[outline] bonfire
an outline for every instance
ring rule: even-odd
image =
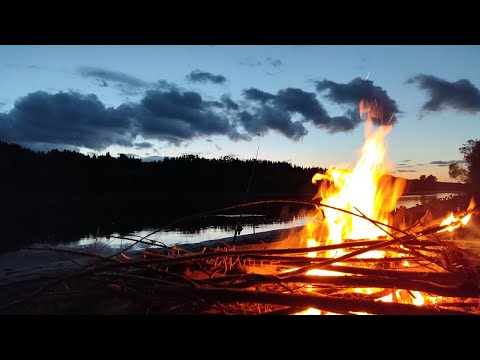
[[[468,207],[436,220],[428,212],[413,223],[407,223],[403,212],[395,210],[398,199],[405,191],[405,180],[390,175],[385,159],[386,152],[385,139],[393,127],[388,123],[375,128],[372,123],[382,117],[379,108],[362,100],[359,111],[366,117],[366,139],[354,169],[329,168],[326,172],[314,175],[312,182],[318,185],[318,192],[313,201],[304,203],[315,211],[304,228],[276,241],[244,245],[240,243],[190,250],[175,246],[150,249],[142,253],[142,258],[131,257],[123,251],[110,257],[57,248],[50,250],[82,254],[96,259],[89,266],[47,281],[32,292],[18,296],[2,306],[0,311],[8,313],[79,313],[92,312],[96,313],[193,314],[480,314],[480,259],[476,254],[455,245],[450,236],[466,225],[476,212],[473,198]],[[139,239],[124,238],[135,244],[142,242],[150,244],[155,242],[147,237]],[[269,200],[261,203],[298,202],[286,200]]]

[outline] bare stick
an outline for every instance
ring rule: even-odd
[[[428,306],[418,307],[413,305],[393,303],[387,303],[370,300],[354,299],[350,299],[335,297],[311,295],[303,295],[283,293],[251,291],[250,290],[207,288],[202,287],[200,288],[176,288],[172,289],[164,288],[158,289],[163,292],[172,292],[195,295],[195,297],[201,296],[214,297],[217,301],[230,302],[245,302],[282,305],[286,306],[311,307],[332,312],[343,312],[347,309],[351,312],[364,312],[374,314],[399,315],[399,314],[410,315],[453,315],[466,314],[463,312],[450,310],[436,309]]]

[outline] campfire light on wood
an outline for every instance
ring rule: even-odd
[[[403,193],[405,188],[405,180],[387,175],[388,167],[384,163],[386,153],[385,138],[392,129],[392,125],[380,126],[377,130],[373,130],[373,119],[382,119],[382,113],[375,103],[360,101],[360,113],[366,115],[366,140],[363,146],[359,160],[353,170],[348,170],[331,167],[324,174],[316,173],[311,182],[316,183],[320,181],[319,190],[314,199],[319,199],[321,204],[318,208],[318,212],[313,221],[307,225],[307,230],[310,235],[314,233],[317,226],[326,226],[327,233],[324,241],[313,238],[307,238],[307,247],[318,247],[322,242],[326,245],[335,245],[343,243],[345,239],[377,239],[381,237],[388,240],[394,238],[389,228],[381,224],[392,225],[392,218],[390,214],[395,207],[398,199]],[[378,297],[375,301],[390,302],[398,302],[420,306],[426,304],[435,304],[441,300],[442,296],[429,296],[420,291],[402,290],[392,290],[388,295]],[[384,259],[407,256],[404,252],[399,252],[392,249],[387,251],[373,250],[358,254],[357,258]],[[438,232],[450,231],[467,224],[471,217],[471,213],[458,218],[451,214],[441,222],[440,226],[451,225]],[[319,269],[310,269],[304,275],[315,276],[347,276],[351,274]],[[352,288],[347,291],[366,295],[383,294],[384,290],[380,288],[363,287],[365,288]],[[346,254],[346,249],[339,249],[327,251],[327,257],[335,258]],[[323,314],[320,310],[313,308],[309,308],[296,314]],[[409,260],[400,262],[401,267],[410,268]],[[313,258],[317,257],[317,252],[309,252],[306,256]],[[473,198],[467,211],[474,210]],[[298,267],[285,271],[288,272],[297,271]],[[364,312],[353,312],[357,314],[368,314]],[[312,286],[307,286],[308,291],[312,290]],[[366,221],[366,218],[379,222]],[[341,266],[347,263],[337,263]],[[336,208],[342,209],[347,211],[340,211]],[[352,213],[359,215],[355,217]],[[322,312],[326,314],[331,312]]]

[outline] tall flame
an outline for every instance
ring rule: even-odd
[[[358,161],[353,170],[348,170],[331,167],[324,174],[316,173],[312,179],[313,184],[321,181],[318,192],[314,199],[320,199],[321,203],[330,207],[320,206],[314,220],[305,227],[305,239],[309,248],[319,245],[318,234],[324,234],[324,228],[320,226],[321,232],[316,231],[319,223],[314,221],[322,219],[322,224],[326,225],[327,236],[320,236],[327,245],[342,243],[345,239],[374,239],[387,234],[382,228],[367,220],[351,214],[357,214],[387,225],[392,223],[390,215],[405,188],[406,182],[404,178],[395,178],[387,173],[388,169],[384,163],[386,151],[385,140],[392,128],[389,120],[387,125],[380,126],[374,131],[372,119],[382,119],[381,111],[375,103],[360,101],[360,113],[366,115],[365,141]],[[418,291],[408,291],[404,289],[392,289],[390,294],[384,295],[382,289],[370,288],[357,288],[352,292],[366,295],[381,294],[375,301],[405,303],[421,306],[425,304],[434,304],[441,300],[440,296],[432,297]],[[472,199],[466,214],[462,217],[456,218],[453,213],[440,224],[446,228],[442,231],[450,231],[468,222],[475,204]],[[336,271],[321,269],[310,269],[305,275],[318,276],[349,276]],[[369,251],[356,257],[383,258],[388,254],[384,251]],[[296,314],[308,315],[319,314],[332,314],[313,308],[309,308]],[[327,257],[333,257],[341,254],[343,250],[327,251]],[[404,268],[410,268],[409,260],[404,260],[401,264]],[[317,257],[317,252],[311,251],[306,255],[311,258]],[[308,285],[304,288],[308,292],[313,290],[312,286]],[[351,213],[336,210],[334,208],[343,209]],[[298,270],[294,268],[284,272]],[[401,257],[402,253],[395,255]]]
[[[366,114],[366,140],[359,159],[353,170],[346,170],[333,167],[328,169],[325,174],[315,174],[311,182],[315,183],[320,180],[324,180],[320,185],[319,190],[315,198],[320,198],[323,204],[347,210],[357,214],[363,213],[366,217],[385,223],[389,223],[389,214],[394,208],[405,187],[405,180],[401,178],[395,178],[385,173],[387,169],[384,165],[384,161],[386,150],[384,142],[392,127],[391,125],[381,126],[374,132],[372,124],[372,118],[379,119],[379,110],[372,104],[362,100],[360,104],[360,114]],[[326,244],[339,244],[345,239],[378,238],[386,233],[374,224],[358,217],[326,207],[323,210],[329,233]]]

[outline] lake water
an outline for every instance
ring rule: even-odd
[[[148,237],[148,239],[170,246],[178,244],[198,243],[199,242],[229,237],[233,237],[234,233],[233,227],[215,227],[211,226],[191,231],[180,231],[176,230],[166,231],[160,231]],[[71,243],[65,246],[76,248],[87,248],[90,250],[95,250],[100,253],[107,250],[124,248],[132,243],[131,241],[118,239],[112,237],[108,238],[102,237],[85,237],[77,241]],[[244,225],[241,235],[245,235],[255,233],[279,229],[284,229],[298,226],[302,226],[306,224],[308,218],[304,217],[295,217],[291,220],[286,222],[278,222],[267,224],[261,224],[253,226]],[[426,201],[436,198],[444,198],[457,194],[453,193],[435,193],[437,194],[415,195],[409,195],[401,197],[397,203],[398,206],[413,207]],[[144,229],[144,230],[132,233],[129,237],[137,239],[144,237],[156,230],[154,229]],[[138,244],[132,249],[139,250],[148,246],[145,244]],[[118,234],[112,234],[115,236],[121,236]]]
[[[428,201],[434,199],[439,199],[448,197],[456,195],[458,195],[457,193],[447,192],[442,192],[440,193],[431,194],[413,195],[406,195],[401,197],[397,202],[397,206],[404,206],[408,208],[413,207],[417,205],[421,205],[423,202]]]

